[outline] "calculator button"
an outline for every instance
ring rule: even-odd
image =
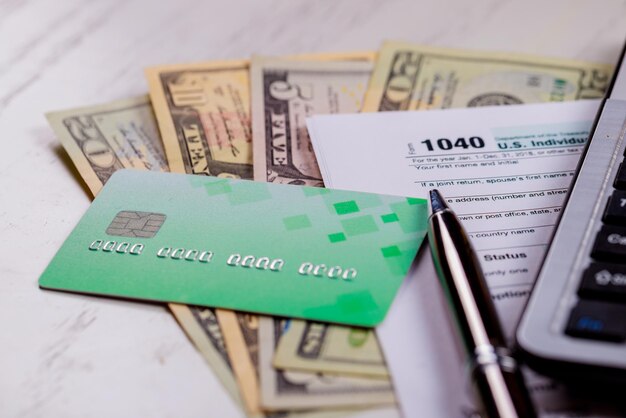
[[[626,191],[614,191],[612,195],[609,198],[605,212],[603,218],[603,222],[613,224],[626,226]]]
[[[566,329],[566,334],[576,337],[619,342],[626,340],[626,307],[605,302],[587,301],[580,301],[572,311]]]
[[[584,298],[588,298],[610,300],[617,302],[626,303],[626,265],[618,265],[602,263],[592,263],[584,273],[579,291],[579,295]]]
[[[614,187],[620,189],[626,189],[626,165],[623,164],[625,163],[621,163],[618,169],[617,175],[614,182]]]
[[[604,225],[601,229],[597,236],[593,247],[591,256],[597,259],[610,260],[620,262],[626,262],[626,228]]]

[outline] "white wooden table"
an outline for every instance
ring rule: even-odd
[[[567,0],[549,1],[457,0],[405,1],[355,0],[302,1],[298,0],[217,1],[81,0],[0,0],[0,417],[58,417],[124,416],[133,417],[240,417],[240,413],[167,310],[161,306],[42,291],[37,286],[38,277],[89,204],[90,198],[43,116],[46,111],[98,103],[147,92],[142,69],[150,65],[202,60],[246,57],[254,53],[279,55],[318,51],[375,50],[384,39],[407,40],[431,45],[521,52],[615,63],[626,34],[626,2],[619,0],[587,1]]]

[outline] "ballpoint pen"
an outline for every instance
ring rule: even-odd
[[[516,361],[510,354],[480,265],[461,223],[437,190],[430,190],[430,198],[432,213],[429,219],[428,237],[436,270],[452,310],[470,361],[472,375],[482,402],[486,416],[495,418],[536,417],[534,408]]]

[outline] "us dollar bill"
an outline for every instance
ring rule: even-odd
[[[289,410],[265,411],[261,404],[259,380],[259,342],[259,327],[263,317],[246,313],[217,309],[217,317],[221,328],[224,332],[224,340],[228,348],[227,352],[238,382],[248,416],[253,417],[280,418],[332,418],[349,417],[363,411],[363,407],[355,406],[334,410],[323,407],[323,402],[319,405],[302,408],[294,408],[298,411]],[[370,409],[376,416],[394,418],[399,417],[399,411],[393,405],[382,408]]]
[[[363,97],[372,68],[370,61],[318,62],[297,62],[279,59],[258,57],[252,60],[251,68],[252,124],[254,140],[254,180],[262,181],[317,186],[324,186],[306,126],[306,117],[316,114],[349,113],[358,111],[361,107]]]
[[[366,112],[439,109],[465,107],[548,102],[602,97],[609,84],[613,70],[613,65],[522,55],[426,47],[412,44],[396,42],[386,42],[381,49],[367,90],[362,111]]]
[[[233,311],[218,309],[217,316],[220,326],[224,331],[224,337],[228,349],[228,353],[246,410],[249,415],[258,415],[262,414],[260,399],[258,372],[258,330],[259,316],[245,313],[237,313]]]
[[[242,402],[233,371],[233,366],[228,356],[224,335],[216,316],[216,309],[201,307],[176,304],[171,303],[169,307],[179,323],[186,333],[189,338],[200,352],[229,394],[238,405],[242,406]]]
[[[264,409],[273,410],[320,408],[327,408],[386,405],[395,404],[395,399],[390,381],[388,380],[332,376],[319,373],[294,372],[275,369],[272,365],[273,354],[285,329],[289,324],[289,320],[284,320],[268,317],[261,317],[259,324],[259,373],[261,385],[261,403]]]
[[[297,320],[290,320],[289,328],[284,331],[273,357],[273,366],[278,369],[297,370],[312,372],[321,372],[327,374],[352,375],[379,378],[388,378],[389,374],[375,334],[372,330]]]
[[[168,166],[148,95],[94,106],[48,113],[47,117],[59,139],[82,177],[95,196],[116,170],[124,168],[131,168],[158,171],[168,171]],[[236,403],[242,404],[226,350],[221,330],[217,321],[215,311],[211,309],[175,304],[168,304],[180,324]]]
[[[145,96],[116,101],[100,105],[50,112],[46,116],[52,128],[85,182],[94,196],[98,193],[109,178],[116,170],[123,168],[132,168],[159,171],[168,171],[168,165],[149,97]]]
[[[249,68],[247,60],[235,60],[172,65],[149,68],[145,70],[150,93],[171,171],[183,173],[247,179],[252,179],[252,138],[250,122]]]
[[[150,93],[171,171],[175,172],[247,179],[252,179],[252,140],[250,110],[249,60],[231,60],[169,65],[147,68],[145,72],[149,87]],[[293,56],[288,59],[322,61],[343,59],[373,61],[375,54],[371,52],[352,52],[343,54],[306,54]]]

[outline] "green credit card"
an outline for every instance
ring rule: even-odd
[[[425,235],[427,218],[427,202],[421,199],[210,177],[128,170],[120,170],[113,175],[40,277],[39,284],[44,288],[111,296],[209,306],[274,315],[372,327],[382,321]]]

